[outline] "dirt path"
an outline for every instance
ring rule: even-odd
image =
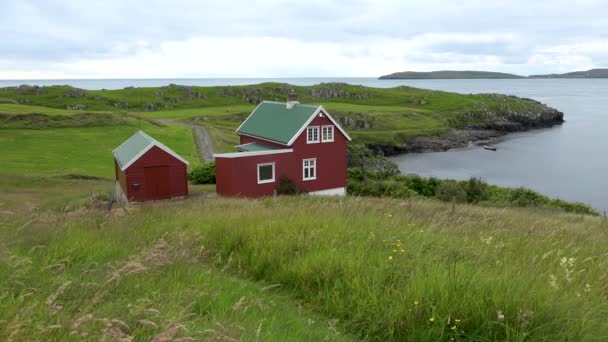
[[[184,126],[189,127],[193,129],[195,134],[197,148],[200,160],[206,162],[214,161],[212,143],[209,135],[205,128],[201,126],[183,122],[169,119],[157,120],[166,124],[175,124]]]

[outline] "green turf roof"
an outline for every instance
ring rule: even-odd
[[[147,134],[140,130],[124,142],[112,152],[119,165],[123,169],[130,165],[135,159],[151,145],[155,145],[184,162],[184,163],[188,164],[188,162],[182,158],[173,151]]]
[[[288,109],[285,102],[274,102],[264,101],[253,112],[237,131],[239,133],[250,135],[286,144],[290,141],[317,110],[320,106],[297,104],[292,108]]]
[[[275,148],[258,143],[247,143],[249,144],[245,144],[236,146],[237,149],[244,152],[265,151],[277,149]]]

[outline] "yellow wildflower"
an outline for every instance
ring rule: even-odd
[[[388,260],[392,260],[393,258],[393,256],[389,256],[388,259]]]
[[[414,303],[414,305],[419,305],[419,301],[417,300],[415,300]]]
[[[429,319],[429,321],[433,322],[437,319],[433,316],[431,316]]]

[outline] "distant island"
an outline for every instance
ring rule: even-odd
[[[533,75],[530,75],[529,78],[608,78],[608,69],[593,69],[585,71],[579,71],[560,74]]]
[[[398,72],[387,75],[383,75],[378,79],[510,79],[533,78],[608,78],[608,69],[603,69],[597,68],[595,69],[559,74],[532,75],[528,76],[524,76],[508,73],[481,71],[452,71],[448,70],[444,71],[420,72],[410,71]]]
[[[453,71],[448,70],[444,71],[420,72],[410,71],[398,72],[391,74],[382,76],[378,79],[510,79],[523,78],[525,77],[513,74],[496,72],[478,71]]]

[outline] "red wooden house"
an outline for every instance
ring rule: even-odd
[[[227,196],[259,197],[273,194],[279,183],[280,178],[285,176],[294,181],[297,187],[312,194],[327,195],[346,195],[347,163],[347,144],[351,139],[343,129],[322,106],[299,104],[294,95],[290,95],[288,103],[262,101],[236,131],[240,138],[240,144],[236,147],[239,152],[214,155],[216,163],[216,187],[218,195]]]
[[[176,153],[142,131],[138,131],[113,151],[115,163],[116,183],[116,191],[120,198],[127,202],[139,202],[188,196],[187,166],[188,162]]]

